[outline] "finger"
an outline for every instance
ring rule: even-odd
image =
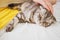
[[[48,1],[50,0],[44,0],[44,1],[49,9],[50,9],[50,10],[53,14],[53,9],[52,4]]]
[[[48,1],[44,0],[32,0],[35,2],[40,4],[47,9],[47,10],[52,12],[53,13],[52,7],[50,3]]]
[[[33,0],[33,1],[42,5],[47,9],[49,10],[49,9],[46,4],[43,0]]]

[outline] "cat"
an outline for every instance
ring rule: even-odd
[[[26,2],[22,4],[21,9],[24,14],[26,18],[26,20],[31,21],[33,23],[35,23],[43,26],[46,27],[50,26],[50,25],[55,23],[56,21],[56,20],[52,13],[45,8],[41,5],[37,5],[33,2]],[[27,4],[27,5],[26,6],[26,4]]]
[[[38,24],[43,26],[44,27],[48,27],[56,22],[56,19],[50,11],[49,11],[41,5],[38,4],[37,6],[33,1],[31,2],[25,2],[21,4],[20,3],[16,4],[17,3],[13,4],[8,5],[10,6],[8,7],[13,8],[16,6],[17,6],[18,10],[21,10],[21,12],[19,12],[13,20],[7,25],[7,29],[6,30],[7,32],[12,30],[16,24],[21,23],[27,23],[25,22],[29,23]],[[16,20],[18,21],[15,21]],[[12,23],[12,21],[13,21],[13,22]]]

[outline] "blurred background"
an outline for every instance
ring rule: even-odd
[[[24,24],[19,24],[14,28],[15,29],[11,32],[4,33],[1,37],[0,35],[0,40],[60,40],[60,0],[57,0],[57,3],[53,6],[54,10],[54,16],[56,17],[57,21],[57,23],[53,25],[49,26],[51,27],[45,28],[39,25],[31,24],[26,24],[28,23]],[[7,1],[7,2],[0,0],[0,6],[1,8],[2,3],[1,5],[1,2],[9,3],[8,0]],[[13,1],[17,2],[19,0],[15,1],[17,0],[13,0],[12,3]],[[5,4],[3,4],[3,5],[7,5]],[[19,2],[21,2],[20,0]],[[10,1],[11,1],[12,0],[10,0]]]

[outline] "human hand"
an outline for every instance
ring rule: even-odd
[[[52,4],[48,1],[50,0],[33,0],[35,3],[40,4],[44,7],[49,11],[51,11],[51,13],[53,13],[53,9]]]

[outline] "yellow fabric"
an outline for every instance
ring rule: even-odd
[[[18,11],[18,10],[11,9],[6,7],[7,8],[0,8],[0,30],[4,28],[13,18],[17,15]]]

